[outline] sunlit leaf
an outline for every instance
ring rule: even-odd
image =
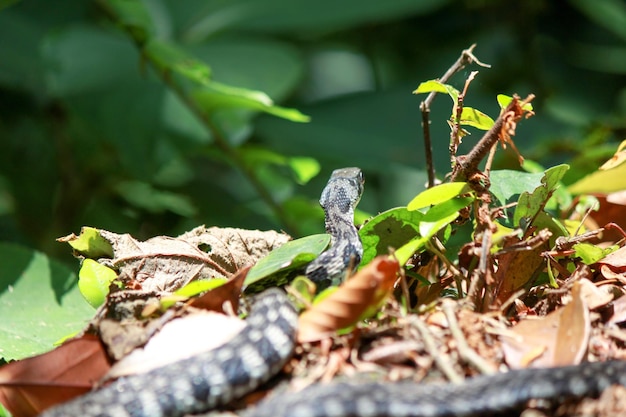
[[[449,95],[453,101],[455,107],[458,102],[459,91],[452,86],[447,84],[444,84],[437,80],[429,80],[420,84],[417,89],[413,91],[413,94],[421,94],[433,92],[444,93]]]
[[[58,242],[67,242],[74,250],[87,257],[95,259],[103,257],[113,257],[113,249],[110,243],[100,235],[100,233],[98,229],[90,227],[83,227],[79,236],[77,236],[73,233],[65,237],[57,239]]]
[[[261,111],[295,122],[308,122],[310,118],[294,109],[285,108],[275,105],[269,96],[262,92],[253,90],[229,86],[215,82],[211,82],[210,84],[202,88],[197,89],[192,93],[192,97],[196,102],[205,112],[210,113],[217,110],[227,108],[238,108]]]
[[[316,159],[308,157],[291,157],[287,160],[294,173],[296,177],[297,182],[302,185],[307,183],[313,178],[319,174],[321,168],[319,163]]]
[[[196,280],[189,283],[174,292],[175,295],[181,296],[189,298],[200,294],[218,287],[225,284],[228,280],[224,278],[217,278],[209,280]]]
[[[64,265],[47,257],[42,253],[13,244],[0,243],[0,322],[0,336],[1,356],[8,361],[35,355],[50,350],[58,340],[81,329],[94,314],[94,309],[85,302],[78,289],[76,275]]]
[[[361,264],[366,265],[378,255],[384,255],[388,253],[390,248],[395,249],[404,245],[419,235],[419,225],[424,215],[418,211],[410,211],[403,207],[388,210],[376,216],[363,225],[359,231],[364,250]]]
[[[626,139],[620,143],[616,152],[613,157],[602,165],[598,170],[607,170],[615,168],[623,164],[626,160]]]
[[[472,203],[476,199],[473,197],[459,197],[439,203],[427,211],[419,224],[419,230],[422,237],[429,238],[433,236],[444,227],[455,220],[459,215],[459,211]]]
[[[310,262],[314,259],[323,251],[324,251],[330,242],[330,236],[326,234],[318,234],[295,240],[286,243],[274,250],[268,255],[257,262],[255,266],[250,270],[245,280],[244,287],[247,287],[271,275],[293,269],[302,267]]]
[[[455,182],[453,183],[444,183],[428,189],[416,196],[407,206],[407,210],[416,210],[443,202],[454,198],[460,195],[471,191],[471,188],[465,182]]]
[[[476,109],[469,107],[463,107],[460,121],[461,125],[467,125],[483,130],[489,130],[493,126],[494,122],[492,118],[480,111]]]
[[[78,285],[82,295],[92,306],[96,308],[103,304],[109,292],[110,283],[117,278],[117,273],[111,269],[101,264],[94,260],[88,258],[83,261],[79,274],[79,278]]]
[[[497,101],[501,109],[505,109],[513,100],[514,99],[510,96],[505,95],[501,94],[497,94]],[[533,108],[531,103],[527,103],[521,108],[525,111],[531,111],[534,109]]]
[[[582,242],[576,244],[571,248],[575,250],[575,255],[581,258],[582,262],[587,265],[591,265],[603,259],[603,258],[617,249],[616,247],[602,248],[598,246],[591,244]]]

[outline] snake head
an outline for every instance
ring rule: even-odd
[[[360,200],[363,191],[364,183],[364,177],[360,168],[354,167],[335,169],[322,193],[320,200],[320,205],[326,210],[333,206],[338,208],[343,213],[353,212],[355,208]]]

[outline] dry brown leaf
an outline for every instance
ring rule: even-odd
[[[594,310],[598,308],[602,307],[613,301],[613,294],[602,289],[593,284],[589,279],[583,278],[578,281],[581,287],[581,295],[587,305],[589,310]]]
[[[398,261],[386,256],[379,256],[344,283],[334,292],[301,315],[299,321],[298,342],[305,342],[318,341],[331,335],[336,331],[354,324],[358,322],[370,307],[377,306],[391,291],[396,278],[399,267]]]
[[[505,253],[498,256],[498,268],[494,275],[494,279],[498,286],[497,291],[496,298],[498,305],[502,305],[513,293],[524,286],[534,277],[537,270],[543,267],[545,260],[539,255],[548,249],[547,242],[537,247],[528,250],[514,251]]]
[[[52,351],[41,355],[8,364],[0,368],[0,402],[16,417],[28,417],[37,415],[45,409],[59,403],[65,402],[90,390],[96,383],[110,368],[106,354],[100,342],[95,336],[85,335],[80,338],[71,340]]]
[[[599,261],[598,260],[598,264],[605,265],[609,267],[614,271],[625,272],[626,268],[626,245],[616,251],[609,254]]]
[[[550,367],[576,364],[580,363],[587,349],[591,328],[588,309],[581,293],[581,286],[577,281],[572,288],[572,299],[569,304],[541,318],[524,320],[511,329],[511,335],[502,336],[501,339],[506,360],[510,367],[516,369],[530,366],[535,367]]]
[[[245,278],[252,266],[248,266],[241,269],[230,279],[222,285],[207,292],[201,296],[193,299],[190,304],[190,305],[194,307],[223,313],[227,313],[224,309],[225,303],[229,302],[232,307],[232,311],[238,311],[239,299]]]
[[[626,321],[626,295],[622,296],[613,302],[613,313],[612,317],[608,320],[607,324],[613,324],[622,323]]]
[[[113,259],[105,261],[107,265],[119,272],[120,278],[140,284],[143,291],[172,292],[197,279],[227,278],[240,269],[253,264],[272,250],[291,239],[288,235],[272,231],[264,231],[227,228],[207,228],[200,226],[176,238],[164,236],[158,236],[145,241],[139,241],[127,234],[120,235],[104,230],[99,230],[100,235],[111,244],[114,255]]]

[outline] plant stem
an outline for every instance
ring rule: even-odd
[[[209,115],[191,99],[183,87],[172,78],[169,72],[160,70],[159,66],[148,54],[142,53],[147,42],[139,31],[134,31],[131,27],[127,27],[122,24],[115,12],[104,4],[105,10],[112,20],[120,26],[136,45],[144,61],[149,63],[163,83],[175,93],[211,134],[215,145],[249,181],[260,197],[270,208],[288,233],[298,235],[298,227],[292,222],[284,209],[272,196],[269,190],[258,177],[252,167],[246,164],[240,152],[229,143],[218,127],[211,119]]]
[[[426,161],[428,176],[428,188],[434,186],[435,182],[435,170],[433,158],[432,143],[430,135],[430,122],[429,117],[430,111],[430,107],[437,93],[432,91],[422,103],[421,101],[420,108],[422,115],[422,127],[424,134],[425,157]],[[457,60],[444,74],[439,80],[441,83],[445,83],[457,72],[461,70],[467,65],[474,63],[489,69],[490,65],[482,63],[473,55],[473,51],[477,44],[473,44],[468,48],[463,50],[460,56]]]

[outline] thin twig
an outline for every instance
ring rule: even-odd
[[[506,119],[511,117],[511,114],[515,114],[514,109],[521,109],[519,97],[515,96],[509,104],[501,113],[492,126],[483,136],[467,155],[457,158],[457,163],[453,172],[451,181],[462,181],[468,179],[474,173],[478,171],[478,166],[482,160],[486,157],[492,146],[500,139],[500,133],[503,128]],[[531,101],[535,96],[531,94],[521,103],[526,103]]]
[[[428,184],[429,188],[435,185],[435,172],[434,163],[432,155],[432,143],[430,135],[430,122],[429,117],[430,111],[430,107],[437,93],[432,91],[423,102],[420,103],[420,108],[422,115],[422,127],[424,135],[424,147],[428,176]],[[473,44],[468,48],[463,50],[460,56],[457,60],[443,75],[438,81],[445,83],[456,73],[460,71],[467,65],[474,63],[480,66],[489,68],[491,66],[481,62],[473,55],[473,51],[477,44]]]
[[[442,303],[443,312],[446,317],[450,331],[457,344],[457,349],[462,360],[471,365],[476,369],[483,374],[493,374],[497,372],[494,367],[477,354],[468,344],[466,339],[457,321],[454,309],[455,304],[452,300],[444,299]]]
[[[453,122],[451,131],[450,136],[450,148],[451,166],[454,166],[456,154],[460,141],[461,124],[464,102],[470,84],[478,73],[478,71],[472,71],[467,78],[463,90],[459,95],[457,99],[457,102],[455,118]]]
[[[411,315],[409,318],[410,322],[418,331],[423,340],[425,349],[434,361],[439,369],[445,374],[448,380],[456,384],[460,384],[465,379],[454,370],[449,359],[449,355],[443,354],[438,350],[433,336],[427,326],[418,315]]]

